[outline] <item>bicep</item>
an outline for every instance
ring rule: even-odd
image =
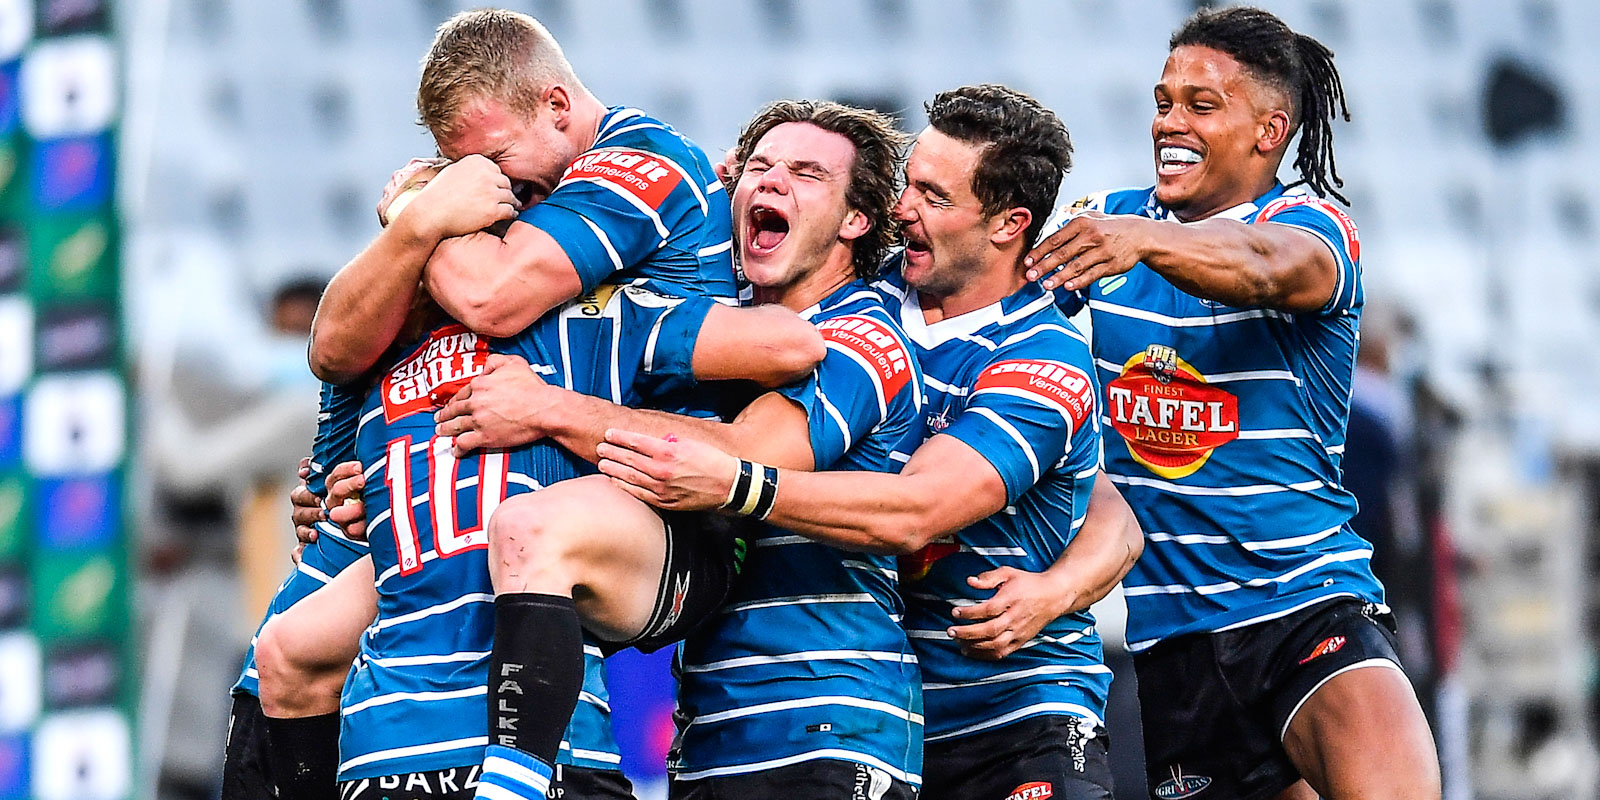
[[[776,392],[769,392],[760,396],[742,411],[730,424],[733,448],[732,454],[741,458],[783,468],[812,471],[814,463],[810,421],[806,410],[798,403]]]
[[[1271,240],[1271,254],[1280,275],[1282,290],[1280,305],[1282,310],[1298,313],[1318,312],[1336,300],[1344,270],[1330,246],[1317,234],[1296,226],[1281,224],[1271,224],[1258,227],[1257,232]]]

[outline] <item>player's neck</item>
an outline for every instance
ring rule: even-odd
[[[849,248],[832,248],[828,256],[820,266],[806,273],[796,281],[781,287],[753,287],[753,299],[758,303],[778,303],[798,313],[817,304],[854,279],[853,265]]]
[[[1271,190],[1277,183],[1276,172],[1267,172],[1257,176],[1255,180],[1243,183],[1236,189],[1209,199],[1202,204],[1198,203],[1181,208],[1170,209],[1176,218],[1184,222],[1192,222],[1207,219],[1220,213],[1247,203],[1251,203]]]
[[[1026,284],[1020,261],[1021,253],[1008,250],[994,253],[967,282],[953,292],[943,295],[930,295],[919,290],[918,297],[926,322],[931,324],[985,308],[999,302],[1019,290]]]
[[[573,129],[578,135],[577,143],[579,153],[595,147],[601,123],[608,109],[601,101],[586,89],[582,89],[580,94],[575,96],[573,106]]]

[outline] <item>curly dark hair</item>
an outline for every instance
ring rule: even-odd
[[[1339,75],[1333,64],[1334,52],[1310,36],[1294,32],[1279,17],[1259,8],[1241,6],[1202,10],[1191,16],[1170,39],[1169,50],[1182,46],[1203,46],[1223,52],[1238,61],[1258,80],[1285,93],[1290,102],[1291,134],[1298,129],[1302,135],[1293,165],[1302,177],[1300,181],[1321,197],[1330,195],[1348,205],[1346,198],[1336,190],[1344,186],[1334,163],[1332,121],[1337,115],[1347,122],[1351,119]]]
[[[846,193],[848,207],[864,214],[871,224],[868,232],[852,242],[852,263],[856,277],[868,279],[876,276],[888,251],[899,243],[900,233],[893,217],[893,210],[899,191],[899,165],[907,140],[888,114],[829,101],[806,100],[779,100],[763,108],[741,133],[735,148],[735,159],[741,170],[763,136],[781,124],[798,122],[809,124],[847,138],[854,146],[855,152]]]
[[[984,214],[992,216],[1009,208],[1022,207],[1031,211],[1032,220],[1026,234],[1028,243],[1036,239],[1052,210],[1062,181],[1072,164],[1072,144],[1067,129],[1058,117],[1031,96],[1003,85],[987,84],[963,87],[940,93],[925,106],[931,127],[941,133],[967,143],[985,145],[972,177],[972,190],[982,205]]]

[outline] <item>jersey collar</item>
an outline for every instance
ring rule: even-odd
[[[1206,219],[1229,219],[1245,223],[1264,206],[1286,193],[1287,189],[1281,182],[1275,182],[1274,186],[1258,198],[1217,212]],[[1157,201],[1154,186],[1149,191],[1145,204],[1141,210],[1141,214],[1153,219],[1179,221],[1171,211]]]
[[[844,302],[858,292],[873,292],[872,287],[860,279],[856,279],[846,283],[824,298],[817,303],[799,312],[798,316],[808,321],[812,321],[819,314]]]
[[[1029,282],[1016,292],[1000,301],[973,311],[930,324],[926,321],[915,289],[906,286],[906,297],[900,308],[901,327],[912,341],[924,349],[932,349],[954,339],[971,339],[980,331],[991,326],[1007,324],[1051,305],[1053,301],[1036,282]]]

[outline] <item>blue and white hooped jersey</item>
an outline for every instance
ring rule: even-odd
[[[1357,502],[1342,486],[1342,458],[1363,297],[1357,228],[1346,214],[1328,201],[1278,185],[1256,200],[1214,215],[1248,224],[1283,224],[1313,235],[1331,250],[1339,271],[1335,292],[1319,312],[1295,314],[1260,308],[1231,307],[1189,295],[1143,264],[1062,300],[1091,308],[1095,359],[1105,391],[1106,470],[1134,510],[1146,534],[1146,550],[1124,581],[1130,649],[1137,652],[1171,636],[1243,627],[1341,596],[1381,603],[1383,590],[1370,571],[1371,547],[1348,527]],[[1107,192],[1078,201],[1073,207],[1175,220],[1148,189]]]
[[[846,760],[874,766],[914,785],[920,784],[923,739],[919,675],[915,655],[900,623],[904,612],[892,557],[841,551],[766,525],[749,542],[749,554],[726,606],[685,642],[679,654],[678,757],[670,766],[680,781],[747,773],[818,759]],[[826,356],[808,380],[783,391],[806,409],[817,470],[897,471],[910,453],[898,451],[921,423],[921,379],[911,349],[877,293],[863,282],[852,282],[802,314],[820,328],[827,343]]]
[[[993,593],[969,587],[967,578],[1004,565],[1038,573],[1056,562],[1084,521],[1097,468],[1100,446],[1095,384],[1088,343],[1035,283],[996,304],[931,324],[926,322],[915,292],[907,287],[897,270],[877,283],[916,349],[927,389],[922,438],[943,434],[956,437],[987,459],[1005,481],[1006,508],[899,561],[907,608],[905,625],[923,670],[927,741],[961,737],[1039,715],[1068,715],[1100,727],[1111,676],[1104,662],[1093,618],[1086,610],[1066,615],[1047,625],[1034,640],[1000,662],[965,657],[945,631],[960,622],[950,614],[954,607],[975,604]]]
[[[549,233],[570,257],[587,292],[603,282],[624,283],[646,278],[663,293],[681,296],[710,296],[729,305],[736,302],[732,253],[732,223],[728,196],[702,149],[668,125],[633,108],[613,107],[602,118],[594,146],[580,155],[569,165],[551,196],[524,211],[519,218]]]
[[[458,460],[451,455],[451,438],[435,438],[433,412],[479,373],[490,352],[520,355],[548,382],[627,405],[692,384],[691,353],[712,299],[662,296],[641,287],[606,285],[550,313],[515,338],[488,340],[455,323],[438,327],[388,368],[364,404],[356,446],[368,478],[364,495],[379,602],[379,617],[363,637],[361,652],[343,694],[340,778],[346,780],[479,764],[487,741],[486,683],[493,632],[493,592],[486,559],[486,521],[504,498],[594,471],[592,466],[552,443],[542,441],[512,450],[479,452]],[[587,730],[607,701],[594,691],[599,651],[589,650],[586,684],[560,761],[615,769],[617,760],[609,732]]]
[[[318,540],[304,548],[300,562],[280,586],[270,603],[268,611],[251,640],[240,678],[233,688],[233,693],[259,694],[259,678],[254,658],[254,648],[261,629],[267,622],[319,588],[348,566],[367,554],[367,543],[348,539],[337,525],[324,521],[316,524]],[[326,495],[326,474],[335,464],[356,459],[355,443],[358,418],[366,387],[345,387],[324,383],[320,390],[317,432],[313,444],[308,488],[321,498]]]

